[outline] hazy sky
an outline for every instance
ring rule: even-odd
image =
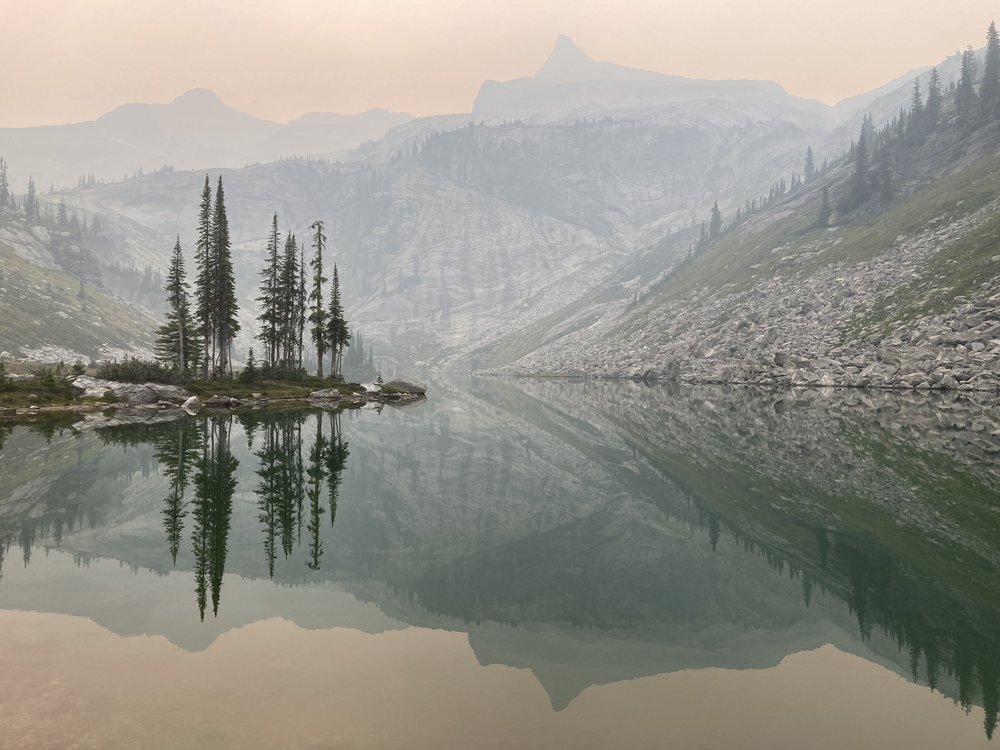
[[[0,127],[88,120],[128,101],[168,101],[192,87],[210,88],[233,107],[270,119],[286,121],[309,111],[356,112],[375,107],[425,114],[468,111],[481,81],[530,75],[542,64],[559,34],[567,34],[593,58],[669,73],[706,78],[759,78],[779,81],[792,93],[831,102],[878,86],[915,67],[936,62],[969,43],[982,46],[987,25],[1000,6],[982,0],[411,0],[0,0],[6,74],[0,77]]]

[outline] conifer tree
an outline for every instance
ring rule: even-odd
[[[279,356],[281,369],[292,370],[294,366],[296,346],[297,314],[296,300],[299,276],[297,243],[294,235],[290,231],[286,237],[278,290],[280,320],[279,325]]]
[[[344,348],[349,347],[351,337],[347,322],[344,317],[340,288],[338,269],[336,264],[334,264],[331,289],[331,296],[329,308],[327,334],[331,357],[331,377],[338,377],[341,373],[341,365]]]
[[[872,114],[869,113],[864,116],[861,129],[861,138],[865,141],[866,147],[870,150],[873,144],[876,131]]]
[[[303,244],[300,248],[299,265],[299,276],[295,299],[296,305],[296,324],[297,368],[302,371],[304,363],[304,343],[305,331],[308,313],[307,306],[307,292],[306,267]]]
[[[932,69],[928,87],[927,101],[925,111],[925,117],[927,129],[931,130],[937,127],[942,108],[942,96],[940,76],[936,67]]]
[[[990,120],[1000,118],[1000,40],[995,23],[991,22],[988,32],[982,83],[980,89],[980,101],[982,112],[985,118]]]
[[[977,72],[977,62],[976,55],[970,45],[963,53],[962,59],[960,80],[956,90],[956,106],[961,122],[968,124],[971,119],[976,100],[975,83]]]
[[[167,293],[168,310],[165,323],[159,328],[156,343],[157,359],[168,367],[184,372],[192,368],[197,361],[199,348],[191,314],[190,303],[182,247],[178,236],[171,258],[164,289]]]
[[[211,225],[213,284],[214,297],[212,301],[213,313],[213,327],[218,346],[218,374],[232,376],[232,346],[233,340],[240,327],[238,320],[238,305],[234,270],[232,262],[229,228],[225,204],[222,179],[221,174],[218,179]]]
[[[252,347],[249,350],[245,366],[239,377],[240,382],[253,384],[256,381],[259,375],[255,353]]]
[[[40,214],[35,183],[32,177],[29,177],[28,187],[24,198],[23,207],[26,218],[29,222],[38,221]]]
[[[211,366],[215,358],[216,342],[212,331],[213,315],[213,266],[211,213],[212,209],[212,193],[209,178],[206,174],[201,196],[195,255],[196,274],[194,295],[195,299],[195,318],[200,329],[204,350],[201,360],[203,378],[208,379]]]
[[[832,210],[829,197],[829,188],[825,186],[822,192],[822,199],[817,224],[820,228],[825,228],[829,226],[830,219],[832,215]]]
[[[310,265],[312,272],[312,284],[309,296],[310,308],[309,321],[311,325],[310,331],[311,339],[316,348],[317,356],[317,376],[323,378],[323,365],[327,336],[327,316],[323,291],[323,286],[327,280],[323,275],[323,256],[326,245],[323,222],[317,219],[310,227],[314,230],[313,241],[314,255]]]
[[[816,171],[813,150],[810,145],[807,150],[805,158],[804,171],[804,180],[807,182],[811,180],[814,176]]]
[[[868,155],[868,149],[863,128],[862,133],[854,149],[854,169],[848,187],[847,199],[844,208],[851,210],[858,208],[866,202],[870,196],[870,185]]]
[[[278,218],[276,212],[273,217],[268,240],[265,266],[261,273],[260,294],[257,298],[261,311],[258,317],[261,327],[259,337],[264,348],[265,363],[267,368],[275,368],[277,363],[279,338],[278,330],[281,321],[280,308],[279,287],[282,271],[279,244]]]
[[[11,196],[8,176],[7,165],[3,157],[0,157],[0,207],[5,207],[10,205],[11,200]]]
[[[920,83],[919,78],[915,78],[913,84],[911,95],[911,100],[907,130],[907,134],[911,142],[918,142],[923,133],[924,119],[925,114]],[[867,139],[869,144],[871,143],[871,139]]]
[[[714,241],[720,238],[722,233],[722,217],[717,200],[713,206],[711,213],[709,229],[709,240]]]
[[[884,204],[889,204],[892,200],[894,193],[893,181],[890,163],[889,147],[883,146],[880,150],[877,169],[875,175],[875,181],[878,190],[879,200]]]

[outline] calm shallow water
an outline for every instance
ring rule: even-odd
[[[1000,411],[990,402],[849,392],[795,393],[617,384],[452,379],[435,383],[427,403],[379,411],[256,413],[155,424],[49,429],[27,426],[0,431],[0,724],[4,747],[158,748],[727,747],[990,747],[1000,699]]]

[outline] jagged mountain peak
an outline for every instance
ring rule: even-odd
[[[213,91],[205,88],[194,88],[176,97],[170,104],[170,106],[197,107],[218,106],[229,108]]]
[[[536,74],[536,78],[547,79],[562,78],[574,74],[587,72],[594,66],[595,61],[576,45],[572,39],[565,35],[559,35],[553,50],[543,65]]]

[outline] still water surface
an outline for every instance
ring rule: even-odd
[[[15,748],[657,748],[990,747],[1000,699],[1000,411],[993,402],[849,392],[796,393],[591,383],[458,379],[436,382],[426,403],[382,410],[258,412],[148,424],[0,427],[0,746]]]

